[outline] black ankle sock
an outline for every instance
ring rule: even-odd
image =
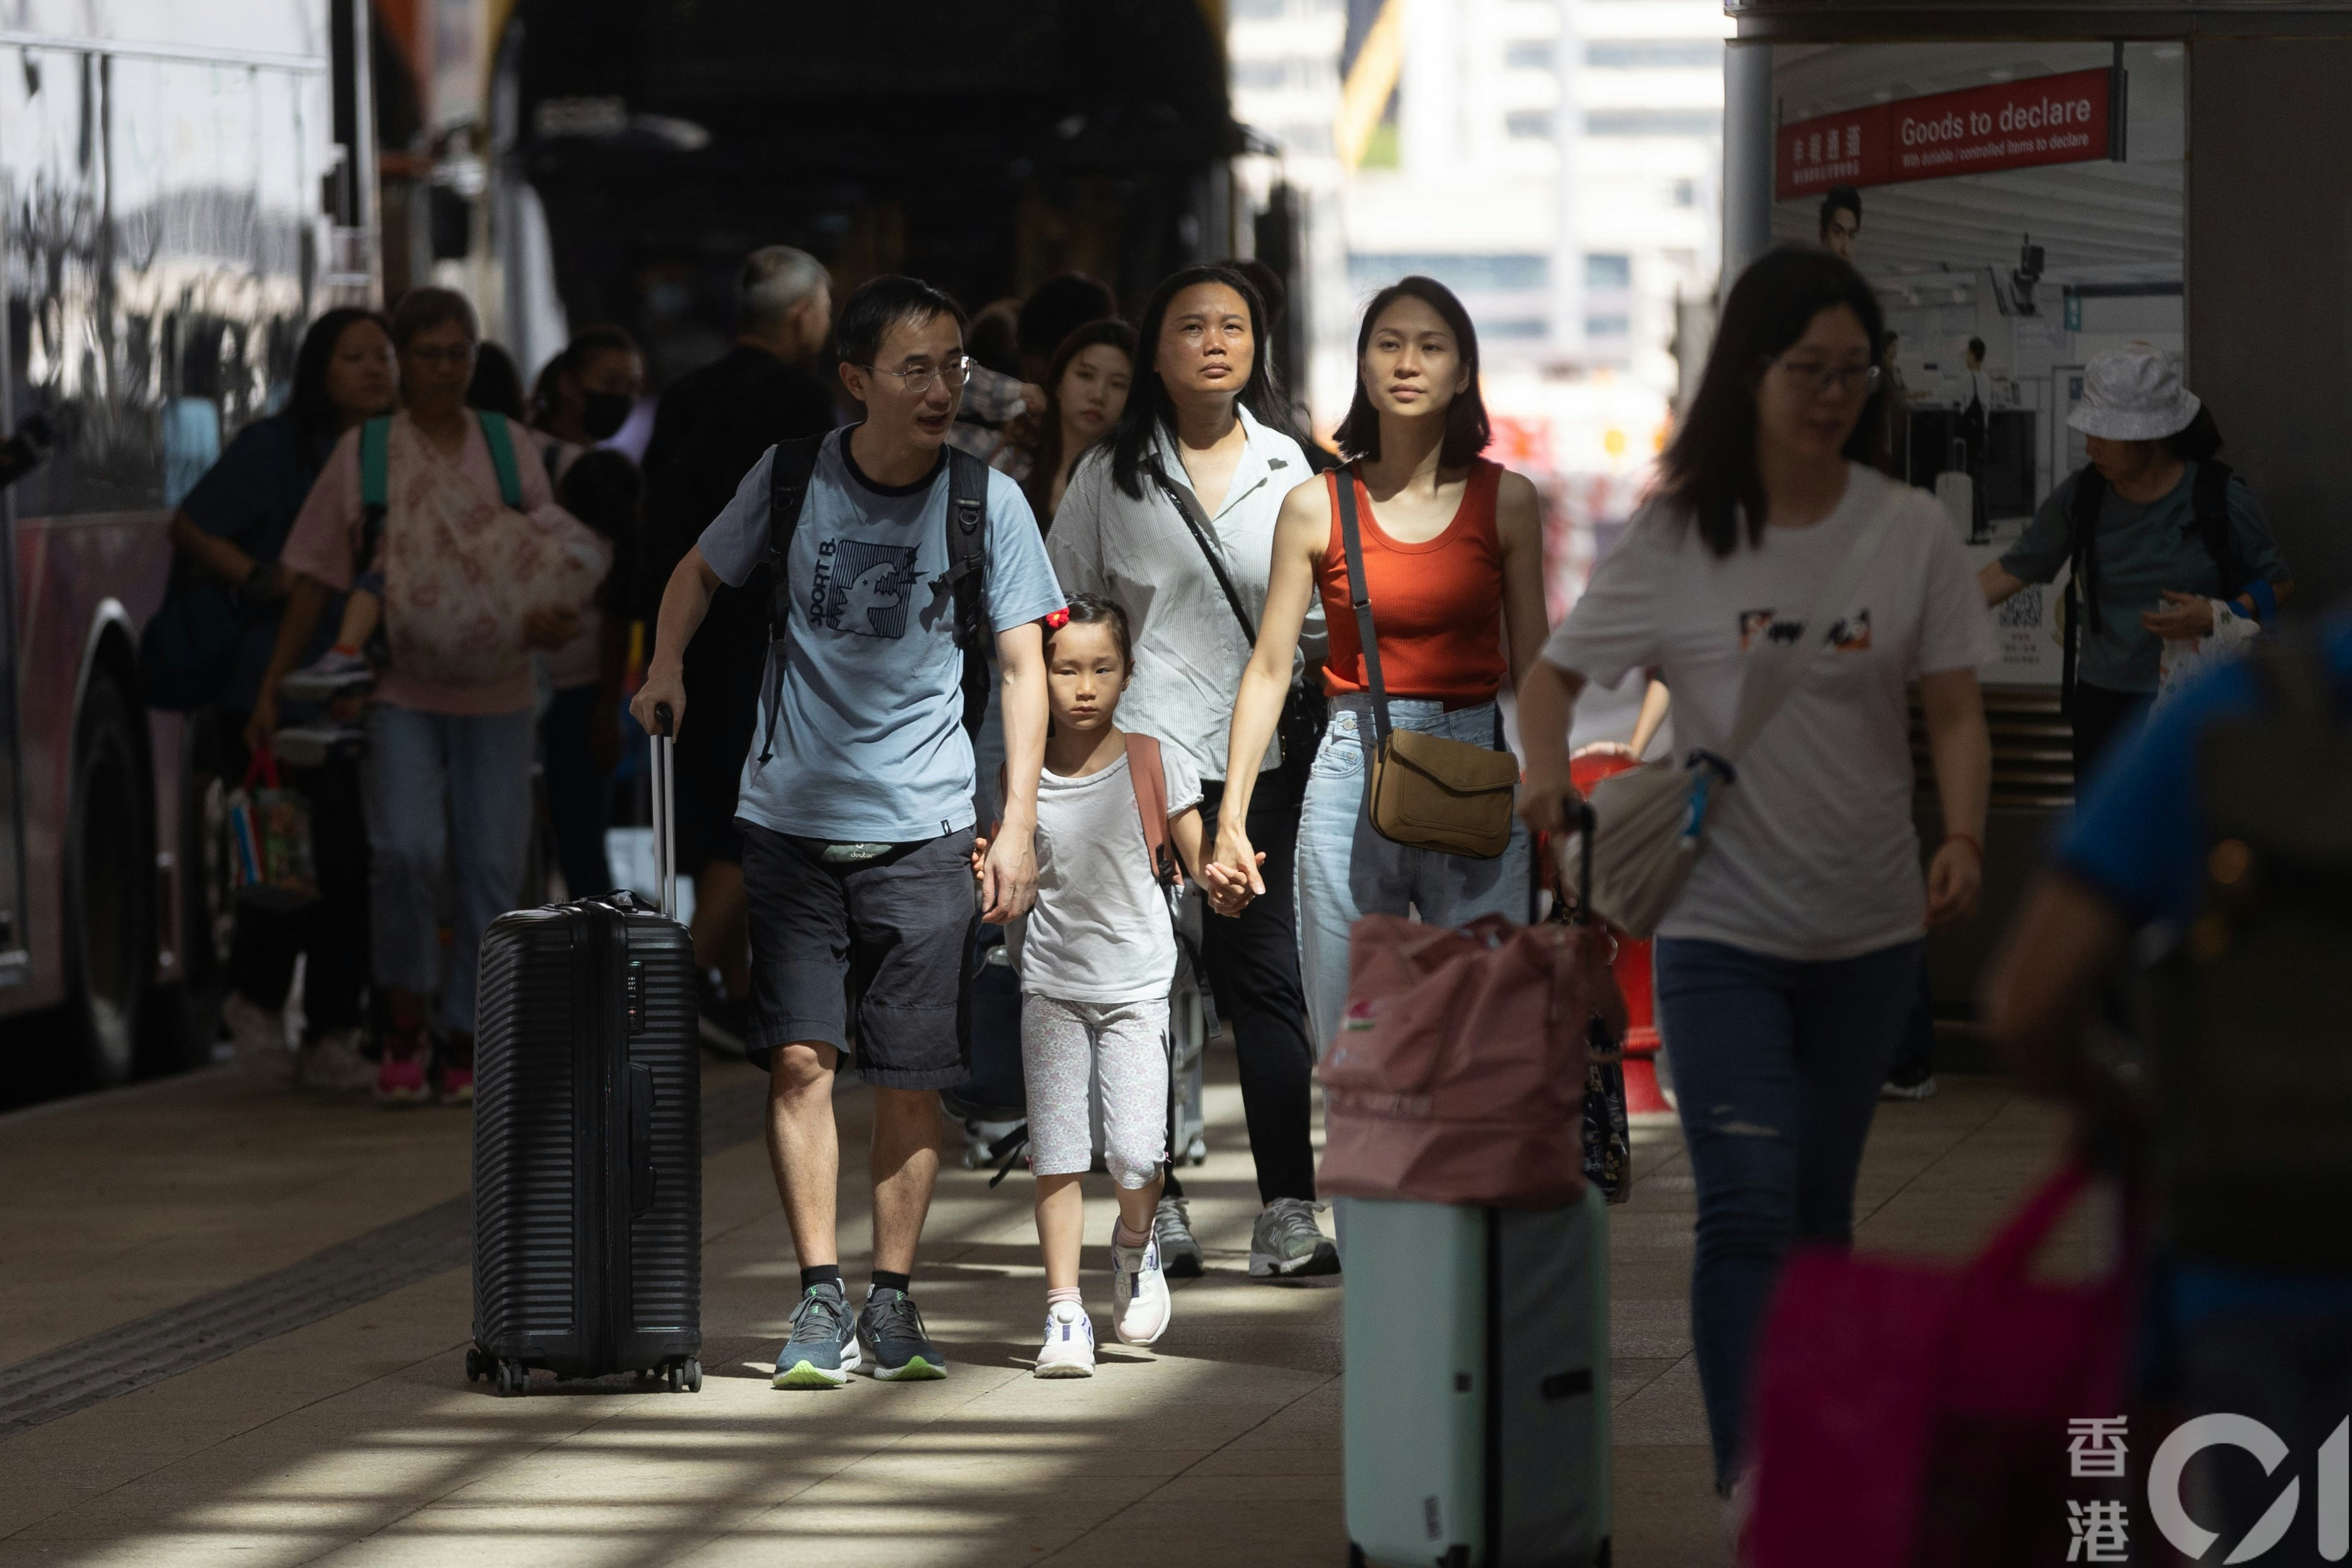
[[[910,1274],[891,1272],[877,1269],[872,1274],[872,1285],[874,1289],[892,1289],[904,1293],[910,1293]]]
[[[844,1283],[841,1270],[838,1265],[824,1265],[802,1268],[800,1271],[800,1278],[803,1293],[816,1285],[826,1283],[840,1285]]]

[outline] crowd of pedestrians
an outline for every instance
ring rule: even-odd
[[[947,1374],[915,1299],[919,1242],[940,1164],[940,1095],[970,1073],[968,979],[978,923],[1012,927],[1046,1312],[1039,1376],[1091,1375],[1095,1331],[1079,1290],[1080,1184],[1099,1156],[1117,1191],[1110,1323],[1130,1343],[1171,1331],[1169,1279],[1203,1268],[1169,1143],[1168,1016],[1184,884],[1202,897],[1197,968],[1232,1034],[1258,1194],[1247,1272],[1271,1279],[1338,1274],[1342,1258],[1318,1219],[1311,1076],[1347,1005],[1350,926],[1365,913],[1530,919],[1545,882],[1536,836],[1564,831],[1580,704],[1644,692],[1643,740],[1664,719],[1704,791],[1706,846],[1657,930],[1656,994],[1698,1195],[1691,1320],[1719,1489],[1739,1507],[1757,1337],[1790,1247],[1851,1240],[1856,1174],[1875,1105],[1925,1026],[1923,938],[1978,906],[1992,755],[1976,673],[1994,658],[1989,605],[2071,572],[2067,697],[2088,796],[1996,980],[1991,1017],[2044,1082],[2108,1125],[2135,1110],[2079,1051],[2079,1027],[2137,923],[2193,924],[2208,898],[2194,750],[2265,699],[2240,668],[2192,685],[2142,734],[2158,691],[2232,620],[2267,629],[2294,586],[2252,488],[2219,461],[2220,428],[2155,349],[2099,355],[2074,420],[2090,451],[2000,560],[1975,574],[1937,501],[1885,472],[1899,423],[1879,302],[1839,250],[1860,204],[1828,203],[1822,247],[1773,251],[1739,278],[1650,498],[1565,620],[1549,626],[1538,487],[1491,460],[1475,325],[1442,284],[1405,277],[1364,308],[1338,459],[1302,438],[1276,355],[1269,294],[1243,263],[1194,265],[1162,280],[1129,325],[1099,281],[1066,274],[992,316],[991,369],[958,302],[914,278],[873,278],[841,300],[808,254],[772,246],[743,263],[735,346],[662,392],[642,470],[609,443],[644,397],[646,359],[620,328],[585,329],[523,389],[457,294],[419,288],[384,315],[330,311],[305,338],[286,411],[250,426],[184,498],[173,534],[191,567],[237,586],[246,639],[217,694],[226,774],[305,730],[349,739],[296,774],[312,806],[319,898],[299,921],[241,921],[234,978],[240,1029],[269,1029],[304,954],[302,1079],[403,1100],[470,1095],[475,955],[487,922],[519,900],[542,805],[565,888],[603,891],[635,627],[644,627],[635,721],[675,720],[679,868],[693,880],[705,1039],[768,1074],[771,1163],[801,1271],[779,1387]],[[1519,780],[1490,853],[1402,842],[1376,822],[1372,784],[1402,736],[1444,742]],[[845,1065],[873,1091],[871,1276],[857,1298],[841,1267],[835,1086]],[[1942,820],[1924,855],[1912,816],[1915,693]],[[1803,649],[1785,689],[1758,695],[1756,649]],[[2312,679],[2345,679],[2340,626]]]

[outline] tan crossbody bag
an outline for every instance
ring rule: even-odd
[[[1349,595],[1357,622],[1367,682],[1373,702],[1376,741],[1370,753],[1369,815],[1374,829],[1386,838],[1409,847],[1472,858],[1497,858],[1509,845],[1519,767],[1515,754],[1436,735],[1391,728],[1361,549],[1353,470],[1342,468],[1336,480]]]
[[[1611,775],[1596,784],[1590,797],[1594,817],[1591,885],[1594,913],[1630,938],[1645,941],[1653,936],[1706,848],[1708,830],[1724,792],[1736,785],[1738,762],[1801,681],[1812,660],[1828,642],[1829,622],[1851,598],[1893,532],[1897,502],[1893,497],[1862,526],[1836,575],[1809,608],[1796,638],[1767,644],[1746,657],[1731,741],[1722,753],[1694,750],[1684,762],[1662,761]],[[1562,852],[1579,852],[1573,835]]]

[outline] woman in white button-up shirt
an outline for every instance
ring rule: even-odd
[[[1231,268],[1211,265],[1180,270],[1156,290],[1139,325],[1140,361],[1118,427],[1077,465],[1048,539],[1049,554],[1065,592],[1101,595],[1124,609],[1133,631],[1134,673],[1120,707],[1122,723],[1185,751],[1204,782],[1204,835],[1211,834],[1225,772],[1224,737],[1265,598],[1276,515],[1286,491],[1312,476],[1300,446],[1287,431],[1286,402],[1264,353],[1265,309],[1251,283]],[[1236,918],[1207,921],[1202,958],[1219,1008],[1234,1025],[1245,1113],[1264,1207],[1254,1231],[1249,1272],[1261,1278],[1337,1272],[1337,1250],[1316,1225],[1310,1132],[1312,1062],[1293,920],[1292,874],[1297,812],[1297,787],[1257,789],[1248,813],[1249,838],[1265,852],[1266,892]],[[1172,1274],[1198,1274],[1201,1259],[1172,1178],[1158,1220],[1163,1263]],[[1234,593],[1231,599],[1207,555],[1213,548]],[[1284,761],[1271,746],[1261,767],[1276,770]]]

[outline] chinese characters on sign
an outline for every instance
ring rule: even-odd
[[[2067,1563],[2128,1563],[2127,1503],[2120,1500],[2067,1500],[2066,1505],[2070,1535]],[[2126,1471],[2126,1416],[2080,1417],[2068,1420],[2069,1474],[2076,1479],[2125,1478]]]
[[[2107,158],[2110,154],[2115,76],[2108,69],[2091,69],[1877,104],[1780,127],[1776,142],[1776,195],[1784,200],[1820,193],[1837,184],[1859,187]]]

